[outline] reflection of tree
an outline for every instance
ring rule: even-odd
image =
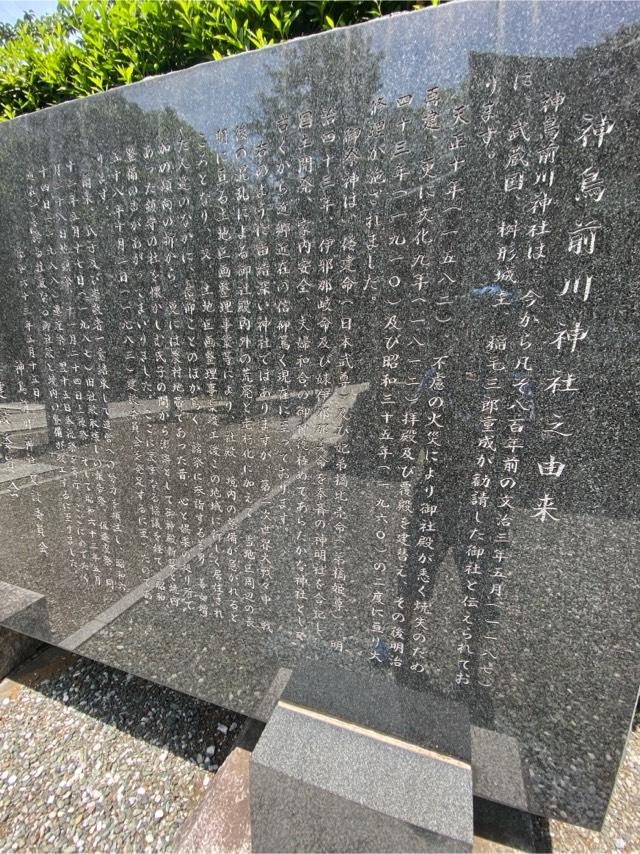
[[[105,401],[125,399],[128,393],[147,398],[166,396],[171,414],[177,397],[202,393],[206,379],[203,372],[185,386],[186,352],[195,351],[202,360],[204,349],[201,315],[204,301],[217,302],[207,296],[211,276],[209,263],[201,248],[212,244],[212,230],[206,212],[209,201],[203,188],[214,181],[215,169],[203,152],[207,147],[203,137],[169,110],[148,114],[115,94],[39,114],[10,126],[0,157],[0,200],[10,235],[1,247],[6,301],[0,321],[0,361],[10,396],[17,395],[15,364],[26,359],[25,319],[36,327],[36,367],[46,406],[50,436],[53,441],[50,397],[46,393],[46,363],[54,367],[69,357],[70,336],[84,337],[83,357],[94,366],[84,378],[85,390],[101,382],[94,369],[102,348],[108,378],[104,390]],[[63,329],[46,355],[42,350],[42,326],[56,314],[63,318]],[[43,211],[41,198],[27,197],[27,169],[34,175],[33,187],[46,184],[51,207]],[[35,300],[32,273],[39,251],[45,257],[46,281]],[[58,190],[54,164],[59,162],[63,181],[67,162],[73,161],[74,177]],[[23,246],[26,268],[22,275],[27,299],[22,298],[15,250]],[[39,249],[28,244],[30,229],[35,224],[44,235]],[[75,263],[65,272],[59,268],[70,248],[75,248]],[[72,415],[82,417],[83,402],[71,401]],[[83,178],[93,201],[83,205]],[[132,180],[130,169],[139,170],[138,181]],[[24,173],[13,164],[26,163]],[[41,164],[47,168],[44,176],[38,173]],[[119,251],[126,240],[128,252]],[[87,325],[96,327],[89,335]]]
[[[295,338],[308,323],[313,384],[321,388],[325,374],[330,375],[329,387],[337,385],[342,367],[339,349],[340,317],[359,314],[349,309],[355,300],[363,300],[367,258],[364,248],[366,137],[371,120],[370,107],[380,86],[381,54],[373,52],[365,36],[355,30],[343,41],[324,39],[321,45],[306,41],[288,47],[281,61],[269,69],[270,85],[266,93],[258,95],[258,113],[251,128],[264,143],[273,222],[277,224],[278,196],[289,199],[287,215],[291,218],[291,230],[284,238],[291,261],[288,277],[281,283],[281,295],[290,305],[289,318]],[[342,274],[338,267],[342,241],[349,236],[355,241],[353,272]],[[369,337],[356,322],[353,349],[362,366]],[[294,374],[298,349],[294,346],[272,355],[283,360]],[[323,316],[327,318],[327,327],[318,325]],[[350,192],[354,181],[358,182],[357,192]]]
[[[205,347],[204,313],[210,326],[220,323],[216,254],[218,250],[215,162],[206,140],[171,110],[148,114],[114,94],[41,113],[5,126],[0,161],[0,203],[8,237],[0,245],[4,304],[0,322],[0,378],[8,398],[18,395],[15,362],[29,360],[24,317],[41,326],[56,305],[65,313],[67,334],[77,334],[91,312],[97,290],[103,324],[109,400],[125,398],[133,389],[140,397],[166,397],[172,413],[177,398],[199,394],[207,388],[207,375],[190,376],[185,360],[191,353],[201,366],[214,353],[213,373],[223,374],[222,344]],[[384,293],[392,272],[400,324],[408,322],[413,291],[409,254],[389,265],[398,217],[412,224],[401,237],[414,241],[427,258],[423,293],[429,353],[419,371],[427,368],[430,356],[450,350],[473,329],[466,319],[474,309],[464,292],[455,295],[453,326],[437,325],[433,288],[448,226],[445,191],[452,174],[442,170],[432,183],[413,179],[410,194],[395,199],[391,192],[393,147],[400,134],[391,120],[371,110],[381,88],[380,56],[358,29],[338,40],[305,41],[285,47],[270,68],[249,131],[245,251],[255,256],[261,243],[271,252],[271,292],[261,296],[254,270],[247,285],[252,330],[248,346],[261,350],[259,364],[271,368],[265,391],[282,391],[278,375],[289,372],[289,389],[304,388],[299,365],[304,355],[308,387],[334,386],[345,376],[350,382],[373,379],[374,394],[379,391]],[[470,102],[476,114],[484,100],[486,78],[531,71],[539,91],[558,85],[566,91],[573,115],[581,116],[619,92],[616,108],[619,144],[607,151],[607,172],[612,182],[599,207],[606,247],[594,260],[593,279],[609,283],[591,297],[599,320],[594,330],[614,361],[631,367],[604,378],[593,360],[602,348],[596,345],[579,357],[602,401],[625,397],[624,428],[632,434],[637,417],[624,387],[635,375],[625,343],[634,334],[631,285],[611,270],[610,258],[619,258],[618,270],[634,265],[635,212],[629,205],[620,218],[620,200],[631,199],[638,180],[631,156],[637,94],[627,86],[638,58],[637,27],[624,29],[599,47],[580,49],[575,58],[549,60],[473,55],[469,81],[455,91],[441,92],[443,114],[458,102]],[[90,206],[79,206],[85,263],[91,242],[98,270],[91,287],[62,283],[51,269],[45,303],[21,298],[15,251],[29,237],[31,197],[24,203],[27,184],[19,163],[32,171],[39,184],[38,167],[73,158],[84,173],[94,172],[104,194]],[[493,227],[499,212],[510,215],[495,177],[495,163],[487,165],[476,135],[465,152],[467,174],[472,175],[464,205],[465,280],[469,283],[490,280],[492,261],[485,263],[486,228]],[[162,161],[176,181],[171,193],[176,215],[158,216],[154,234],[145,232],[144,216],[150,199],[164,202],[159,160],[140,186],[137,207],[121,195],[129,147],[169,148]],[[594,452],[587,433],[618,444],[616,418],[589,395],[579,415],[592,427],[574,441],[575,459]],[[548,239],[552,265],[529,265],[527,287],[553,289],[570,273],[561,228]],[[414,159],[443,161],[447,136],[425,133],[417,99],[405,114]],[[43,217],[48,231],[43,245],[60,250],[59,225],[74,214],[68,198],[61,197]],[[335,265],[344,236],[354,237],[353,272],[346,278]],[[541,338],[569,319],[563,306],[541,313]],[[568,186],[558,185],[564,215],[577,222],[582,210]],[[126,267],[113,260],[122,235],[139,243]],[[341,352],[340,320],[347,313],[354,317],[351,353]],[[371,436],[365,420],[355,416],[350,430],[363,454]],[[225,161],[229,187],[238,190],[240,162]],[[240,387],[238,367],[228,367],[227,387],[233,399]],[[596,57],[599,74],[592,88],[578,85]],[[257,330],[265,317],[274,329],[288,324],[289,332],[263,336]],[[381,243],[376,255],[367,245],[374,216]],[[567,150],[577,130],[567,122],[558,143]],[[507,115],[519,109],[515,100],[497,104]],[[62,360],[66,345],[58,342],[49,361]],[[551,368],[544,354],[539,369],[541,380]],[[179,185],[182,160],[192,178]],[[37,372],[42,372],[46,354],[36,351]],[[374,171],[381,166],[383,183],[374,184]],[[307,344],[298,330],[311,323]],[[508,155],[506,142],[499,142],[499,159]],[[588,165],[578,150],[575,168]],[[402,360],[412,358],[410,346],[402,351]],[[36,334],[34,351],[42,348],[41,335]],[[426,228],[415,226],[426,211]],[[236,299],[233,334],[238,336]],[[40,387],[46,396],[47,384],[40,375]],[[32,247],[24,246],[33,267]],[[316,322],[326,315],[327,330]],[[333,258],[334,269],[322,268]]]
[[[0,242],[0,268],[3,272],[1,281],[3,306],[0,312],[0,383],[3,387],[6,398],[11,401],[16,396],[16,378],[13,369],[18,353],[22,359],[25,355],[25,339],[18,285],[16,278],[10,271],[14,270],[16,265],[15,251],[16,241],[28,233],[25,205],[22,196],[22,188],[17,184],[16,163],[25,162],[29,155],[28,149],[14,142],[9,142],[0,147],[0,219],[6,234]]]

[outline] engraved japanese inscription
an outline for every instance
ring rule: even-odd
[[[638,142],[640,6],[632,2],[461,2],[382,20],[180,72],[15,120],[0,127],[0,519],[0,580],[46,598],[47,624],[29,630],[70,649],[253,715],[269,715],[268,689],[279,671],[318,660],[466,702],[471,710],[485,795],[592,826],[601,824],[633,712],[638,683],[638,251]],[[493,760],[519,777],[506,793],[491,789]]]

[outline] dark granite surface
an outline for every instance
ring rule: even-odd
[[[638,683],[638,188],[637,139],[640,3],[455,2],[193,68],[0,125],[0,579],[46,597],[51,635],[62,646],[249,714],[267,717],[275,676],[309,663],[326,664],[466,705],[480,737],[476,779],[516,806],[597,827],[602,821],[631,719]],[[517,793],[499,784],[501,761],[518,779]]]

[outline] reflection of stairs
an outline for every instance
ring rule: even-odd
[[[32,478],[32,476],[39,475],[37,482],[40,483],[64,470],[61,466],[48,463],[42,463],[31,461],[26,461],[18,458],[18,454],[12,453],[12,458],[7,462],[0,461],[0,490],[8,484],[15,484],[23,480]]]
[[[358,395],[369,389],[369,382],[344,386],[337,389],[326,399],[317,406],[306,421],[299,428],[294,435],[294,439],[325,444],[335,446],[340,440],[341,436],[340,429],[346,414],[354,406]]]

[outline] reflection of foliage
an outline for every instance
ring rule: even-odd
[[[431,5],[427,2],[390,2],[386,0],[368,0],[364,2],[328,2],[324,0],[301,2],[262,0],[89,0],[60,0],[57,13],[35,20],[29,15],[15,26],[0,29],[0,118],[10,118],[50,105],[140,80],[147,76],[185,68],[197,63],[284,41],[291,38],[362,21],[384,14]]]
[[[31,211],[25,200],[27,170],[38,174],[38,164],[45,164],[53,195],[58,193],[55,179],[51,178],[54,163],[73,160],[81,172],[96,175],[98,162],[104,161],[109,192],[89,206],[82,206],[82,234],[95,233],[94,257],[99,273],[93,285],[98,288],[104,323],[110,399],[122,399],[126,394],[126,382],[133,377],[141,383],[141,361],[154,368],[155,356],[150,327],[153,321],[150,305],[152,287],[161,288],[156,302],[165,314],[171,302],[182,305],[189,300],[196,306],[192,313],[196,318],[202,303],[200,295],[210,275],[205,261],[195,253],[188,269],[171,269],[170,253],[159,251],[155,265],[128,262],[129,281],[124,283],[114,254],[120,236],[140,234],[142,215],[139,205],[122,204],[114,188],[116,174],[123,171],[123,158],[132,146],[157,151],[163,144],[172,147],[165,159],[177,158],[175,142],[180,139],[180,157],[186,159],[186,169],[215,180],[215,167],[201,154],[207,147],[203,137],[169,109],[149,114],[114,94],[103,99],[86,101],[78,108],[58,110],[7,126],[0,155],[0,217],[5,227],[6,238],[0,244],[0,261],[3,310],[0,314],[0,378],[10,399],[15,393],[15,363],[27,360],[22,300],[15,251],[23,247],[28,257],[27,290],[33,294],[34,247],[29,244]],[[195,246],[211,245],[212,239],[207,219],[196,214],[201,187],[184,187],[184,210],[191,211],[191,219],[181,226]],[[48,285],[48,298],[71,319],[76,308],[87,300],[76,288],[68,291],[54,278]],[[45,236],[44,245],[58,251],[57,219],[38,211],[38,223]],[[35,301],[28,308],[28,317],[37,327],[43,321]],[[135,320],[134,345],[126,340],[126,323]],[[124,370],[125,352],[135,350],[134,368]],[[61,215],[64,223],[69,193],[63,189]],[[159,220],[157,227],[158,244],[162,246],[165,228]],[[164,321],[161,316],[155,320],[165,342]],[[75,320],[68,320],[68,334],[75,332]],[[15,169],[17,163],[28,164],[25,170]],[[42,353],[35,355],[42,371]],[[202,350],[202,340],[198,339],[194,345]],[[56,351],[53,359],[65,358]]]
[[[281,116],[301,112],[301,103],[313,113],[319,115],[322,109],[332,106],[340,116],[339,127],[358,119],[364,122],[373,98],[381,85],[380,70],[381,54],[374,54],[360,32],[351,33],[351,42],[348,46],[349,58],[346,62],[344,44],[324,44],[321,52],[314,43],[302,42],[286,57],[286,64],[271,69],[269,73],[272,83],[268,95],[260,96],[263,118],[260,122],[261,133],[275,133],[277,121]]]
[[[360,296],[367,260],[361,249],[365,242],[364,229],[367,215],[364,190],[352,208],[345,207],[346,186],[353,175],[365,181],[366,147],[370,140],[371,106],[382,85],[381,76],[382,53],[373,51],[363,31],[353,30],[348,39],[325,42],[322,51],[313,43],[303,41],[287,52],[285,61],[269,68],[270,86],[258,98],[258,113],[253,124],[254,133],[265,143],[266,159],[271,176],[278,175],[286,162],[288,189],[295,201],[295,222],[313,222],[313,236],[307,257],[311,265],[313,284],[307,294],[301,288],[293,266],[290,277],[279,280],[280,293],[291,303],[290,321],[297,329],[304,316],[316,316],[337,311],[342,297],[337,256],[340,250],[338,238],[353,237],[360,249],[353,251],[355,271],[352,277],[356,283],[351,297]],[[322,275],[322,243],[335,244],[336,270]],[[339,374],[338,341],[335,333],[329,339],[332,349],[328,365],[333,381],[337,383]],[[356,352],[363,358],[368,332],[353,330]],[[310,192],[300,192],[301,168],[310,168]],[[294,227],[291,249],[292,258],[300,260],[298,245],[299,237]],[[327,149],[321,140],[327,131],[336,138],[333,148]],[[312,336],[314,351],[321,345],[322,334],[316,329]],[[274,198],[269,208],[272,213],[277,209],[277,179],[272,186]],[[296,357],[293,349],[281,357],[291,367]],[[331,167],[323,165],[330,149]],[[311,119],[313,127],[305,126],[305,115]],[[332,176],[330,181],[322,181],[323,174]],[[287,118],[287,130],[281,122]]]
[[[506,132],[499,135],[493,160],[487,159],[477,123],[468,127],[463,151],[467,186],[461,219],[447,192],[457,173],[450,147],[455,111],[467,104],[469,120],[480,115],[488,79],[509,80],[521,73],[532,73],[540,92],[563,90],[573,118],[562,125],[559,150],[572,150],[572,175],[592,166],[591,152],[576,145],[576,123],[599,103],[616,112],[617,147],[605,148],[609,186],[598,210],[605,249],[591,264],[593,279],[610,285],[594,291],[590,304],[602,319],[590,334],[595,346],[575,358],[587,375],[600,376],[596,360],[604,348],[621,369],[601,380],[622,397],[624,385],[635,384],[634,356],[626,351],[635,327],[635,283],[620,276],[636,262],[633,143],[638,96],[627,85],[637,66],[638,47],[632,30],[615,40],[614,49],[591,48],[558,60],[472,53],[469,78],[455,89],[439,91],[443,131],[431,132],[424,125],[423,95],[402,105],[402,122],[395,96],[378,97],[383,87],[381,55],[370,48],[366,28],[350,30],[342,39],[300,42],[264,55],[264,87],[244,125],[228,129],[229,143],[205,138],[170,110],[146,113],[114,93],[4,125],[0,158],[0,220],[7,223],[7,239],[0,243],[3,309],[0,319],[0,374],[11,396],[16,353],[24,349],[20,297],[15,275],[15,242],[29,239],[29,211],[17,163],[49,167],[70,155],[89,164],[99,154],[112,161],[131,145],[153,147],[181,137],[193,144],[186,174],[197,175],[201,155],[207,162],[207,189],[202,200],[195,186],[176,194],[191,216],[177,236],[188,238],[189,251],[166,262],[166,253],[142,254],[130,284],[124,286],[110,254],[117,242],[114,197],[86,215],[97,232],[102,304],[107,324],[110,399],[123,400],[128,380],[135,380],[140,397],[215,395],[199,377],[192,390],[158,388],[158,350],[169,358],[167,306],[179,327],[177,350],[218,372],[220,393],[234,399],[234,415],[241,412],[239,360],[226,369],[225,352],[260,352],[260,360],[241,370],[253,387],[270,394],[368,381],[380,389],[384,341],[382,301],[393,287],[394,322],[406,329],[420,310],[421,336],[404,335],[398,350],[401,364],[413,363],[419,381],[432,354],[452,353],[462,374],[485,357],[478,344],[490,306],[471,296],[495,280],[495,263],[486,243],[500,221],[519,218],[522,200],[505,196],[498,172],[512,151]],[[558,228],[547,237],[545,260],[528,266],[512,308],[506,305],[493,325],[501,333],[514,333],[517,301],[528,288],[541,294],[557,289],[573,273],[564,229]],[[548,342],[572,320],[569,303],[556,300],[535,309],[540,341]],[[616,429],[615,419],[601,411],[613,394],[609,389],[595,409],[588,396],[579,415],[595,435]],[[568,225],[580,222],[584,210],[567,174],[553,186]],[[515,90],[503,86],[496,98],[496,113],[509,118],[522,108]],[[460,248],[455,288],[446,284],[441,268],[449,248]],[[343,381],[342,316],[353,319],[349,372]],[[229,323],[228,348],[218,333],[205,345],[201,319],[206,311],[213,329],[220,330],[222,314]],[[547,346],[537,357],[541,381],[553,375],[556,352]],[[401,194],[394,150],[406,142],[406,176]],[[135,304],[135,345],[124,342],[123,326],[132,320],[131,293]],[[123,232],[134,234],[137,216],[129,209],[124,215]],[[133,350],[142,367],[123,370],[126,349]],[[160,288],[161,315],[151,318],[151,293]],[[441,291],[450,321],[439,321],[437,300]],[[217,156],[224,165],[225,193],[218,187]],[[246,134],[247,145],[234,147],[238,127]],[[388,246],[418,246],[391,256]],[[238,295],[239,278],[246,275],[247,294]],[[152,176],[153,192],[158,192],[159,175]],[[630,402],[628,424],[637,423]],[[333,115],[333,124],[323,124],[324,113]],[[185,332],[189,317],[198,331]],[[170,225],[158,240],[171,239]],[[598,77],[590,73],[597,55]],[[348,275],[339,265],[348,256]],[[223,254],[222,239],[231,241]]]

